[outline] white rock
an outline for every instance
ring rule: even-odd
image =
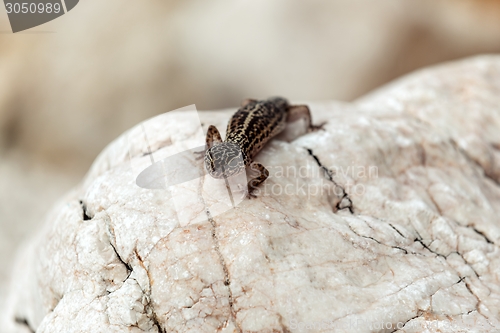
[[[81,2],[71,14],[38,27],[19,38],[0,38],[0,201],[5,203],[0,210],[0,240],[0,304],[3,300],[7,276],[16,248],[40,223],[40,216],[46,213],[50,205],[80,179],[103,146],[126,129],[149,117],[195,101],[201,109],[237,105],[244,91],[251,96],[263,96],[278,92],[291,99],[304,98],[311,100],[331,98],[350,100],[390,80],[419,67],[478,52],[498,52],[500,1],[415,1],[385,0],[329,1],[199,1],[195,4],[181,0],[152,2],[146,5],[139,1],[107,0]],[[11,29],[6,15],[0,21],[0,30],[6,32]]]
[[[272,176],[261,186],[257,199],[239,201],[229,210],[223,184],[204,176],[176,186],[173,191],[138,188],[135,177],[148,166],[179,151],[203,144],[203,133],[196,121],[185,121],[192,113],[162,115],[128,131],[104,150],[81,185],[54,208],[44,228],[19,257],[2,326],[16,332],[26,328],[22,321],[38,332],[112,332],[117,331],[176,332],[394,332],[425,332],[458,331],[493,332],[500,330],[500,247],[499,211],[500,207],[500,166],[496,160],[500,143],[500,57],[482,57],[421,71],[350,105],[337,103],[309,103],[316,123],[327,120],[324,130],[311,133],[290,142],[273,140],[256,158],[267,166]],[[222,130],[234,110],[200,113],[204,129],[212,123]],[[188,158],[191,167],[176,172],[198,170],[201,162]]]

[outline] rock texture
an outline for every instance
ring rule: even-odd
[[[149,117],[195,102],[200,109],[217,109],[238,104],[241,98],[279,93],[291,99],[325,100],[330,99],[351,100],[393,79],[418,68],[475,54],[500,52],[500,2],[496,0],[438,0],[275,1],[175,0],[150,2],[114,0],[81,2],[67,15],[20,34],[10,35],[10,25],[5,11],[0,11],[0,172],[0,239],[0,275],[0,304],[4,298],[6,276],[18,245],[30,235],[54,201],[80,180],[103,147],[125,130]]]
[[[19,256],[2,325],[10,331],[65,332],[380,332],[494,332],[500,330],[500,130],[500,56],[472,59],[418,72],[354,103],[309,103],[316,123],[327,121],[323,130],[304,135],[292,141],[273,140],[256,158],[272,172],[255,199],[236,202],[236,208],[214,209],[227,206],[218,191],[221,184],[205,177],[196,178],[169,191],[138,188],[134,179],[148,164],[175,153],[179,142],[187,149],[194,147],[200,138],[200,125],[177,114],[175,123],[161,116],[131,130],[109,145],[96,161],[82,185],[62,199],[47,218],[44,228]],[[201,124],[205,130],[210,123],[222,130],[233,110],[201,113]],[[193,169],[200,164],[192,158]]]

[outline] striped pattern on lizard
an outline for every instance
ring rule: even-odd
[[[292,122],[301,118],[305,119],[309,131],[316,129],[321,126],[312,126],[310,111],[306,105],[291,106],[285,98],[276,97],[260,101],[250,99],[244,100],[241,107],[231,118],[228,123],[225,140],[223,141],[217,128],[213,124],[209,126],[206,137],[205,168],[211,176],[218,179],[230,177],[242,173],[249,165],[253,171],[259,171],[259,175],[248,182],[248,197],[253,196],[252,192],[269,177],[269,171],[261,164],[252,160],[255,156],[265,145],[271,139],[285,129],[287,122]]]

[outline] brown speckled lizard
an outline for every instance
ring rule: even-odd
[[[320,127],[312,125],[310,111],[306,105],[291,106],[285,98],[276,97],[260,101],[250,99],[244,100],[241,107],[231,118],[228,124],[225,141],[223,141],[217,128],[213,124],[209,126],[206,137],[205,168],[212,177],[220,179],[239,174],[250,166],[252,170],[261,172],[258,176],[248,181],[248,197],[253,196],[252,191],[269,177],[269,171],[261,164],[253,161],[254,156],[260,151],[269,140],[284,130],[287,122],[292,122],[301,118],[305,118],[309,132]]]

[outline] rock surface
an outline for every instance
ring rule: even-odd
[[[278,92],[291,99],[325,100],[330,99],[350,100],[417,68],[481,53],[500,53],[500,2],[495,0],[442,0],[270,1],[266,0],[240,1],[193,1],[177,0],[150,2],[111,0],[103,1],[82,1],[69,14],[23,33],[9,36],[10,25],[6,12],[0,11],[0,149],[0,239],[0,279],[0,304],[4,298],[7,276],[19,244],[33,234],[53,202],[80,180],[103,147],[126,129],[149,117],[195,102],[200,109],[215,109],[237,105],[245,96],[264,96]]]
[[[303,135],[292,141],[273,140],[256,158],[270,170],[272,176],[262,185],[257,199],[237,201],[231,210],[222,198],[221,185],[208,177],[197,177],[168,191],[139,188],[134,182],[139,172],[154,162],[176,153],[179,143],[185,150],[195,147],[210,123],[223,130],[233,110],[200,113],[203,132],[196,121],[187,121],[182,114],[175,114],[175,123],[161,116],[130,130],[105,149],[93,166],[82,185],[62,199],[47,218],[44,228],[19,256],[1,326],[12,332],[180,332],[467,332],[494,332],[500,330],[500,130],[500,57],[481,57],[417,72],[352,104],[330,103],[309,103],[316,123],[327,121],[323,130]],[[200,164],[191,158],[193,170]]]

